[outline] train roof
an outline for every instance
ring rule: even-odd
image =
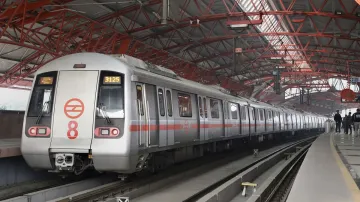
[[[36,74],[48,71],[62,70],[66,68],[73,69],[73,66],[59,65],[57,64],[62,63],[88,64],[91,62],[97,64],[101,64],[101,69],[110,70],[114,70],[114,66],[119,62],[125,65],[128,70],[133,72],[133,74],[150,83],[163,83],[166,88],[171,86],[178,90],[198,92],[198,94],[205,93],[209,96],[222,97],[231,102],[237,102],[251,106],[271,109],[278,111],[290,111],[298,113],[304,113],[290,109],[258,101],[255,101],[242,97],[231,95],[229,91],[219,86],[213,86],[201,84],[181,77],[171,70],[160,66],[147,63],[141,60],[124,54],[112,55],[108,55],[97,53],[76,53],[61,57],[55,60],[50,62],[36,72]],[[96,67],[89,65],[89,69],[96,69]],[[131,78],[137,80],[134,76]],[[309,115],[312,113],[305,113]],[[115,60],[111,60],[112,57]]]

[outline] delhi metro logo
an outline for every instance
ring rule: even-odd
[[[80,99],[76,98],[72,98],[65,103],[64,108],[64,112],[67,117],[73,120],[69,121],[68,126],[67,136],[69,139],[73,139],[77,138],[78,134],[77,127],[78,129],[78,123],[75,119],[80,118],[84,111],[84,104]]]

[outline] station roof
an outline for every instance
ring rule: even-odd
[[[240,95],[271,102],[275,96],[279,102],[285,102],[286,93],[297,96],[299,87],[308,87],[314,92],[326,91],[328,95],[338,96],[339,87],[330,82],[330,78],[340,83],[350,75],[360,76],[360,69],[356,68],[360,63],[359,54],[360,9],[357,3],[351,0],[240,0],[168,0],[168,17],[164,21],[163,14],[163,0],[52,0],[22,1],[9,0],[0,2],[0,87],[25,88],[31,85],[33,75],[36,70],[48,62],[66,54],[89,51],[110,54],[127,54],[170,69],[185,78],[211,85],[218,85]],[[274,80],[273,72],[277,67],[281,73],[282,95],[276,95],[273,90]],[[333,101],[339,108],[341,103],[337,102]]]

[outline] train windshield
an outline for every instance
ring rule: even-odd
[[[124,118],[125,114],[124,113],[124,94],[123,75],[119,73],[105,71],[101,72],[99,91],[98,94],[97,117],[104,118]]]
[[[28,116],[31,117],[36,117],[40,115],[45,116],[51,116],[52,110],[52,102],[54,95],[54,88],[56,81],[57,72],[49,72],[47,73],[39,74],[36,79],[34,87],[32,93],[30,101],[30,103],[28,111]]]

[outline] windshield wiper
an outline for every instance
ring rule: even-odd
[[[110,124],[108,125],[112,124],[111,120],[107,114],[106,110],[104,109],[105,107],[103,103],[100,103],[99,105],[99,109],[104,119],[105,117],[107,124]]]
[[[50,101],[46,101],[45,104],[44,102],[41,108],[41,110],[37,118],[36,123],[37,124],[39,124],[43,116],[45,109],[46,108],[50,107],[49,106]],[[45,110],[48,111],[48,110],[49,109]]]

